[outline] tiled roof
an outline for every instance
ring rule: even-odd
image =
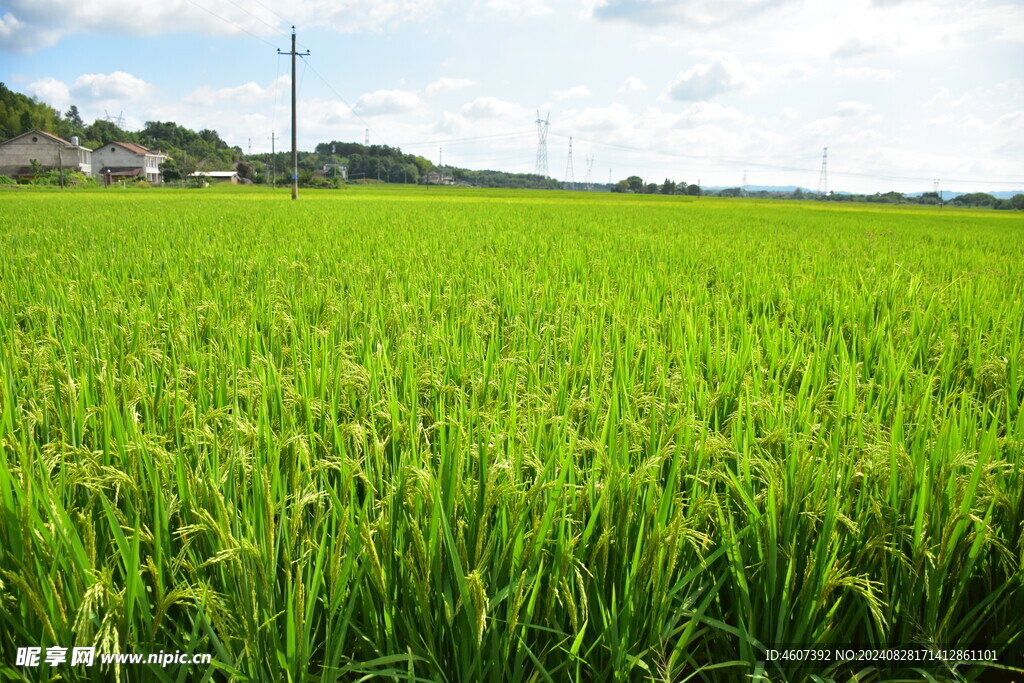
[[[19,135],[14,136],[11,138],[0,143],[1,145],[19,138],[29,136],[29,135],[42,136],[57,142],[63,143],[64,145],[71,146],[70,142],[50,133],[39,130],[31,130]]]
[[[116,142],[115,144],[119,145],[137,154],[152,154],[152,151],[142,146],[135,143],[125,142]]]

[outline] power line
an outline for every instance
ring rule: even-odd
[[[427,145],[448,144],[462,142],[468,142],[491,139],[518,137],[532,135],[532,131],[518,131],[506,133],[457,138],[450,138],[401,143],[397,146],[406,147],[411,147]]]
[[[809,167],[798,167],[747,161],[740,161],[731,159],[647,149],[616,143],[576,137],[577,141],[581,140],[599,146],[642,154],[709,162],[741,167],[763,168],[768,170],[807,173]],[[862,173],[851,171],[837,171],[833,169],[832,176],[853,177],[881,180],[931,182],[935,177],[927,176],[891,175],[880,173]],[[957,179],[943,178],[948,183],[986,185],[1024,185],[1024,179]],[[569,138],[568,135],[553,133],[557,137]]]
[[[232,26],[269,46],[277,48],[273,44],[238,24],[215,13],[199,4],[193,0],[188,0],[189,3],[216,18]]]
[[[257,21],[263,24],[272,30],[272,31],[281,35],[287,35],[287,33],[279,28],[267,22],[251,12],[246,8],[233,0],[227,0],[233,5]]]
[[[251,0],[279,18],[281,21],[287,25],[289,22],[286,18],[279,14],[274,10],[270,7],[259,0]]]
[[[330,82],[316,70],[316,68],[308,63],[308,68],[319,78],[338,99],[341,103],[345,105],[358,120],[363,123],[365,128],[373,133],[375,138],[386,139],[386,136],[382,135],[380,131],[373,128],[356,110],[353,106],[349,104],[346,100]]]

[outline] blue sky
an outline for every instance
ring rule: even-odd
[[[76,103],[86,119],[122,114],[129,128],[150,120],[173,120],[194,128],[216,128],[228,142],[258,152],[269,150],[271,130],[288,139],[289,63],[275,48],[288,49],[290,25],[297,26],[299,45],[313,54],[298,67],[300,148],[322,141],[369,139],[439,160],[467,167],[533,172],[537,152],[536,112],[549,113],[548,174],[565,179],[569,138],[573,137],[573,177],[585,181],[590,156],[595,182],[636,174],[658,183],[666,177],[709,185],[794,184],[817,188],[823,147],[829,147],[829,189],[857,191],[930,190],[936,178],[944,190],[1024,190],[1024,4],[1007,0],[850,0],[841,3],[780,0],[472,0],[461,2],[438,0],[165,0],[158,4],[105,0],[0,0],[0,80],[63,110]]]

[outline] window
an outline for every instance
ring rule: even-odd
[[[38,142],[38,138],[36,137],[32,137],[32,142],[34,143]]]

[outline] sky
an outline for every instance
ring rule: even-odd
[[[297,63],[299,149],[311,149],[320,141],[340,140],[388,144],[444,164],[534,173],[538,155],[538,114],[548,120],[547,169],[558,180],[606,182],[636,175],[660,184],[665,178],[710,186],[791,185],[818,189],[824,148],[828,147],[827,190],[860,192],[945,190],[972,191],[1024,190],[1024,4],[1019,0],[845,0],[839,3],[804,0],[301,0],[161,0],[0,0],[0,80],[63,111],[75,103],[86,120],[122,117],[126,128],[137,129],[150,120],[174,121],[195,129],[215,128],[228,143],[256,153],[287,146],[290,133],[290,59],[276,52],[289,50],[291,26],[295,25],[299,50],[312,53]]]

